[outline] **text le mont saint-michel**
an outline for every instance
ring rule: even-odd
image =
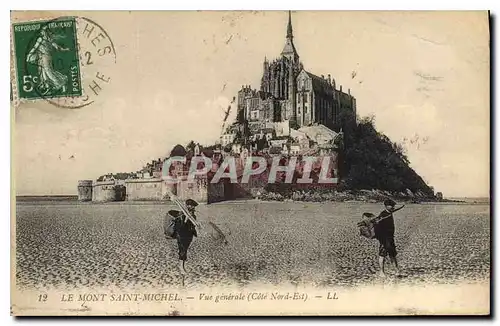
[[[110,294],[106,293],[89,293],[83,294],[71,293],[61,294],[60,302],[77,302],[81,303],[104,302],[154,302],[193,301],[210,301],[216,303],[230,301],[248,301],[248,302],[269,300],[270,301],[307,301],[311,299],[335,300],[339,299],[337,292],[328,292],[324,294],[309,295],[305,292],[282,292],[274,291],[276,292],[220,293],[201,293],[191,296],[182,296],[178,293],[124,293],[120,294],[114,293]]]

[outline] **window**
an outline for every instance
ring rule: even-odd
[[[308,103],[308,96],[307,93],[304,97],[304,103]]]

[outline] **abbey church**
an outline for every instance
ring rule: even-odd
[[[241,124],[247,121],[251,134],[267,128],[274,123],[286,123],[289,127],[294,129],[314,125],[323,125],[334,131],[338,132],[341,128],[339,115],[342,110],[349,110],[355,117],[356,113],[356,100],[349,92],[343,92],[341,85],[338,89],[335,80],[330,74],[318,76],[305,70],[293,41],[293,33],[291,15],[290,11],[289,13],[285,44],[279,58],[272,61],[264,59],[260,90],[253,89],[249,86],[243,86],[238,93],[238,109],[237,122]]]

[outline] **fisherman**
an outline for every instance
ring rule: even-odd
[[[403,208],[404,205],[396,209],[396,202],[391,199],[385,199],[384,204],[385,209],[376,217],[372,220],[375,224],[374,229],[375,233],[375,237],[379,242],[379,257],[380,275],[385,278],[385,261],[388,256],[396,269],[396,275],[399,276],[401,275],[396,257],[397,253],[394,238],[395,227],[393,213]]]
[[[182,212],[177,220],[176,218],[175,227],[175,233],[178,246],[179,260],[180,265],[179,267],[182,274],[186,273],[185,265],[187,258],[187,252],[190,245],[192,241],[194,236],[197,236],[197,232],[195,226]],[[191,216],[196,219],[195,211],[198,204],[195,200],[191,199],[187,199],[185,203],[188,210]]]

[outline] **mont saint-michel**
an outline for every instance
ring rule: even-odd
[[[138,171],[104,175],[94,180],[80,180],[78,187],[80,201],[164,200],[169,198],[168,194],[173,193],[184,199],[193,198],[202,202],[212,202],[239,198],[282,199],[308,200],[315,196],[312,200],[329,199],[346,200],[356,198],[353,194],[340,192],[345,190],[366,191],[371,200],[381,199],[391,196],[421,201],[435,199],[434,191],[411,169],[403,148],[377,132],[370,119],[358,117],[356,111],[356,99],[349,89],[344,89],[331,73],[317,74],[308,70],[307,65],[302,62],[294,41],[293,17],[289,11],[282,51],[273,59],[267,57],[263,59],[260,86],[242,85],[240,89],[225,112],[219,141],[215,144],[202,146],[194,140],[184,146],[179,144],[172,149],[169,156],[152,161]],[[290,158],[316,157],[315,164],[322,165],[328,156],[327,172],[322,171],[333,180],[327,184],[305,186],[296,181],[290,185],[284,184],[284,176],[279,176],[276,181],[266,183],[272,168],[271,160],[277,157],[283,158],[280,166],[291,164]],[[228,177],[213,179],[218,167],[224,167],[224,159],[233,158],[237,177],[240,180],[248,157],[263,156],[268,161],[265,176],[255,177],[249,182],[230,182]],[[194,183],[187,176],[191,163],[198,164],[194,160],[201,157],[209,159],[213,165],[206,175],[198,175]],[[365,178],[358,169],[361,165],[373,171],[377,178]],[[304,164],[299,162],[293,180],[298,180],[304,175]],[[317,180],[322,173],[315,165],[312,169],[313,180]],[[186,157],[185,163],[170,162],[168,157]],[[164,176],[176,176],[176,184],[167,184]],[[228,118],[232,110],[236,110],[236,121],[230,122]],[[367,142],[373,145],[366,148]]]

